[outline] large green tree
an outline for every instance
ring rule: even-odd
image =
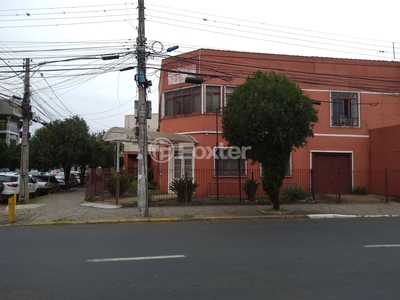
[[[77,116],[72,117],[64,120],[63,121],[59,120],[54,121],[36,131],[30,142],[30,166],[42,170],[46,170],[58,167],[62,167],[65,174],[65,178],[69,178],[71,169],[74,164],[78,164],[83,156],[87,154],[89,139],[89,130],[85,121]],[[69,182],[67,179],[66,182],[67,188],[69,188]]]
[[[21,144],[19,144],[17,145],[15,140],[12,140],[10,143],[9,148],[11,152],[11,159],[9,163],[9,169],[11,170],[15,170],[18,168],[20,168],[21,154]]]
[[[89,167],[93,168],[98,167],[106,168],[110,168],[114,166],[114,156],[115,158],[114,149],[115,143],[107,142],[102,139],[105,133],[104,131],[97,133],[93,133],[91,136],[91,144],[92,154],[90,159],[88,162]]]
[[[80,158],[77,163],[81,166],[80,170],[80,174],[81,182],[84,182],[84,178],[86,171],[86,167],[94,168],[99,167],[106,168],[110,168],[114,166],[114,143],[109,142],[105,142],[102,138],[105,132],[103,131],[98,133],[91,133],[89,136],[88,142],[86,146],[86,149],[83,154]]]
[[[295,148],[303,147],[306,143],[308,137],[313,137],[313,126],[318,120],[317,111],[313,106],[313,100],[306,96],[298,85],[290,80],[284,75],[277,74],[273,72],[267,74],[258,70],[254,75],[249,77],[242,85],[237,86],[223,110],[222,127],[223,131],[222,136],[233,146],[246,146],[252,148],[245,153],[247,157],[262,164],[263,171],[262,186],[264,190],[269,196],[275,210],[279,210],[279,191],[289,166],[290,153]]]
[[[1,138],[0,139],[0,168],[8,168],[12,157],[12,154],[5,140]]]

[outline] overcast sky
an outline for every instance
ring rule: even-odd
[[[32,58],[30,78],[33,110],[45,122],[77,115],[84,118],[93,132],[102,131],[114,126],[124,126],[124,115],[133,114],[133,103],[137,97],[137,88],[134,80],[135,70],[119,72],[121,68],[136,65],[134,44],[137,36],[138,15],[137,0],[126,4],[117,0],[87,0],[83,1],[67,0],[16,0],[0,2],[0,95],[23,95],[23,58]],[[145,0],[146,13],[145,32],[150,52],[156,53],[147,60],[147,77],[154,82],[148,97],[153,103],[153,112],[158,112],[158,77],[162,56],[175,55],[201,48],[221,49],[254,52],[296,55],[400,61],[399,13],[400,1],[385,0],[370,2],[352,0],[324,1],[302,0],[262,1],[258,0],[230,1]],[[105,61],[95,58],[111,53],[124,53],[123,58]],[[166,48],[179,44],[179,50],[166,54]]]

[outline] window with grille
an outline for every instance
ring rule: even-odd
[[[218,147],[214,148],[215,153],[214,158],[214,175],[217,176],[228,177],[239,176],[239,171],[241,176],[246,176],[246,159],[243,155],[235,153],[232,155],[233,151],[230,151],[231,148],[227,147]]]
[[[165,115],[166,117],[170,116],[185,115],[197,113],[201,112],[201,86],[195,87],[185,88],[178,90],[167,92],[166,91],[164,95],[165,107]]]
[[[206,86],[206,112],[216,112],[217,108],[221,107],[221,86]]]
[[[351,92],[340,92],[334,91],[330,93],[331,99],[331,126],[346,126],[359,127],[359,121],[360,117],[359,108],[359,93]]]
[[[226,86],[225,89],[225,106],[226,106],[229,100],[229,99],[235,88],[236,87]]]
[[[174,151],[174,172],[173,177],[176,178],[183,178],[186,176],[189,178],[193,177],[193,150],[191,149],[179,149],[181,150]]]

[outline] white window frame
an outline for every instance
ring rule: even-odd
[[[215,108],[219,108],[222,107],[222,102],[223,96],[222,91],[223,86],[219,85],[213,85],[209,84],[211,85],[204,85],[203,96],[204,101],[203,102],[203,109],[204,113],[216,113],[216,111],[215,110],[209,111],[207,111],[207,87],[218,87],[219,89],[219,102],[217,107]]]

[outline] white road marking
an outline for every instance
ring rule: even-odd
[[[90,262],[106,262],[125,261],[145,260],[164,259],[178,258],[182,258],[187,257],[184,255],[171,255],[167,256],[157,256],[137,257],[132,257],[118,258],[114,258],[94,259],[90,259],[86,261]]]
[[[335,214],[309,214],[308,217],[312,219],[322,219],[339,218],[356,218],[357,216],[358,215],[353,215]]]
[[[388,247],[386,248],[395,247],[400,247],[400,244],[380,244],[382,245],[376,244],[378,245],[364,245],[364,247],[369,248],[384,248]]]

